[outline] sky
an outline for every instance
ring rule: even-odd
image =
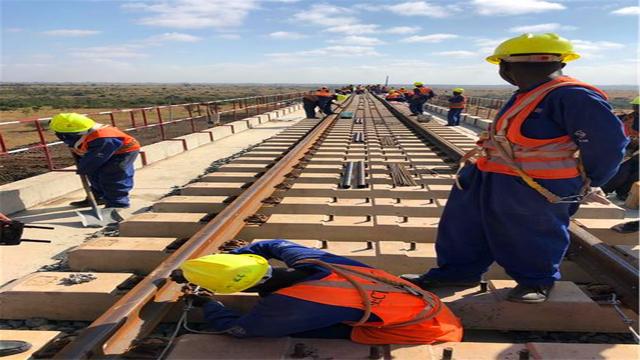
[[[638,84],[638,21],[640,10],[637,0],[448,0],[412,1],[370,0],[332,1],[280,0],[159,0],[117,1],[85,0],[65,1],[43,0],[1,0],[1,80],[7,82],[120,82],[235,83],[382,83],[388,74],[390,83],[407,83],[421,81],[431,84],[499,85],[504,83],[497,74],[497,67],[484,60],[502,40],[527,32],[555,32],[571,40],[582,58],[568,64],[564,73],[598,85]]]

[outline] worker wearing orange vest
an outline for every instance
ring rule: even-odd
[[[487,133],[481,135],[477,148],[462,159],[466,165],[461,168],[439,223],[436,245],[439,266],[420,276],[407,274],[403,277],[426,288],[448,285],[475,286],[491,264],[496,261],[519,284],[507,294],[510,301],[533,303],[545,301],[560,276],[559,267],[569,245],[568,220],[578,209],[580,203],[588,201],[607,202],[601,191],[591,188],[601,186],[615,174],[627,143],[620,121],[615,117],[604,93],[593,86],[563,75],[561,71],[566,63],[579,57],[573,50],[571,43],[555,34],[526,34],[504,41],[487,60],[499,66],[502,79],[520,88],[501,110]]]
[[[186,261],[179,270],[172,274],[172,280],[179,282],[190,282],[214,293],[259,292],[260,300],[247,314],[241,315],[206,297],[196,298],[196,305],[202,305],[205,319],[211,329],[238,337],[280,337],[284,336],[303,337],[342,338],[365,344],[424,344],[447,341],[460,341],[462,337],[462,327],[459,320],[437,296],[384,271],[372,268],[362,263],[317,249],[309,248],[284,240],[269,240],[256,242],[227,254],[216,254]],[[287,267],[271,267],[268,262],[269,258],[283,261]]]
[[[418,115],[423,113],[423,109],[424,105],[427,101],[435,96],[434,92],[429,88],[425,86],[422,82],[414,82],[415,87],[412,94],[408,95],[409,106],[410,112],[411,110],[411,115]]]
[[[134,162],[139,152],[140,145],[136,139],[116,128],[108,125],[99,124],[84,115],[73,113],[62,113],[54,116],[50,123],[50,127],[55,133],[57,137],[70,147],[75,154],[79,156],[77,164],[77,172],[88,176],[91,185],[91,189],[99,203],[104,204],[109,208],[125,208],[130,206],[129,193],[133,187],[134,167]],[[90,205],[89,200],[73,202],[69,205],[81,207]]]
[[[466,97],[463,95],[464,89],[460,88],[454,88],[453,91],[453,96],[448,99],[449,105],[449,110],[447,116],[447,126],[457,126],[460,124],[460,120],[461,114],[464,109],[466,105]]]

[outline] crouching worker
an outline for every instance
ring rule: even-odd
[[[83,115],[75,113],[62,113],[54,116],[50,123],[50,129],[54,131],[57,137],[69,146],[78,157],[77,164],[77,173],[88,176],[92,191],[99,204],[105,204],[107,208],[126,208],[130,206],[129,193],[133,187],[134,167],[134,162],[139,152],[140,145],[136,139],[114,127],[97,123],[93,120]],[[80,207],[89,206],[89,199],[70,203],[70,205]]]
[[[260,299],[248,314],[240,315],[226,307],[221,303],[207,298],[202,306],[207,323],[212,330],[225,332],[236,337],[278,337],[287,336],[313,338],[350,339],[355,342],[365,344],[423,344],[461,340],[463,331],[460,321],[440,300],[437,296],[395,276],[353,260],[283,240],[269,240],[254,243],[226,254],[215,254],[187,261],[171,275],[175,281],[192,283],[215,293],[225,294],[243,291],[259,293]],[[268,264],[268,259],[276,259],[285,263],[288,267],[273,267]]]

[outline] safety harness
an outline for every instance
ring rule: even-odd
[[[296,262],[295,265],[304,264],[313,264],[324,268],[334,273],[348,281],[360,295],[364,308],[364,314],[360,320],[350,325],[355,326],[363,326],[369,319],[372,313],[371,304],[371,299],[366,291],[379,291],[401,293],[409,294],[420,298],[425,301],[425,306],[423,310],[412,319],[404,322],[388,325],[384,325],[385,328],[395,328],[407,326],[423,322],[432,319],[438,315],[442,309],[442,303],[436,295],[416,287],[413,287],[399,281],[384,278],[373,274],[369,274],[352,268],[337,264],[331,264],[315,259],[306,259]],[[322,285],[330,287],[341,287],[339,283],[318,280],[312,282],[316,285]],[[366,279],[374,282],[374,285],[363,284],[359,283],[352,275]]]
[[[580,157],[577,158],[577,168],[583,181],[583,185],[578,194],[565,197],[558,196],[541,185],[516,162],[515,157],[514,144],[506,137],[513,118],[535,101],[539,101],[550,92],[557,88],[567,86],[584,86],[584,84],[577,81],[560,81],[546,86],[542,86],[529,94],[522,100],[510,108],[503,114],[497,116],[489,130],[481,133],[476,147],[465,154],[460,161],[460,166],[456,174],[455,180],[457,188],[462,189],[459,179],[459,173],[466,163],[475,163],[480,157],[497,157],[514,172],[530,187],[539,193],[551,203],[578,203],[589,194],[590,183]],[[577,152],[572,150],[562,151],[537,151],[538,156],[545,154],[550,157],[572,155]],[[490,142],[493,148],[489,149],[485,143]],[[526,149],[520,153],[526,154]]]

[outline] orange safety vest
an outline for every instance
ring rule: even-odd
[[[598,92],[607,100],[607,94],[593,86],[567,76],[560,76],[518,96],[512,106],[497,118],[487,134],[480,139],[478,143],[483,154],[477,161],[478,168],[483,171],[519,176],[519,169],[532,178],[547,179],[562,179],[571,178],[582,175],[579,159],[577,155],[578,147],[569,135],[546,139],[536,139],[525,137],[521,131],[522,125],[545,97],[556,88],[570,86],[580,86]]]
[[[637,130],[633,129],[633,126],[635,118],[633,113],[629,113],[624,116],[622,120],[624,127],[624,132],[627,137],[632,138],[638,138],[639,134]]]
[[[118,138],[123,141],[123,145],[114,154],[123,154],[139,150],[141,146],[135,138],[112,126],[106,125],[101,125],[101,127],[97,128],[80,138],[74,147],[74,152],[79,155],[84,156],[88,151],[89,143],[94,140],[100,138]]]
[[[399,94],[401,93],[395,92],[391,93],[389,93],[386,97],[386,99],[396,99],[402,96]]]
[[[419,90],[420,95],[427,95],[431,93],[431,89],[427,87],[421,86],[416,88]]]
[[[275,293],[294,298],[329,305],[346,307],[365,310],[365,315],[357,323],[346,323],[354,328],[351,333],[351,341],[366,344],[428,344],[436,342],[461,341],[463,330],[460,320],[433,294],[425,291],[413,284],[381,270],[366,267],[329,264],[312,258],[298,262],[319,265],[330,270],[331,274],[321,279],[303,282],[279,290]],[[368,322],[369,314],[375,314],[382,321]]]
[[[462,102],[454,103],[449,102],[449,108],[452,109],[464,109],[466,105],[466,97],[462,96]]]
[[[319,91],[316,91],[315,95],[321,97],[330,97],[331,95],[332,94],[328,91],[323,91],[317,90]]]

